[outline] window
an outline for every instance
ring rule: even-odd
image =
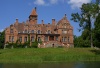
[[[48,41],[48,36],[45,36],[45,41]]]
[[[68,42],[70,42],[70,38],[68,36]]]
[[[11,36],[9,36],[9,42],[11,42]]]
[[[14,36],[12,36],[12,42],[14,42]]]
[[[26,31],[25,29],[25,33],[28,33],[27,29]]]
[[[24,42],[27,42],[27,37],[25,37],[24,40]]]
[[[58,41],[58,36],[56,36],[56,41]]]
[[[62,42],[64,42],[64,38],[62,36]]]
[[[52,33],[50,32],[52,31],[48,30],[48,34]]]
[[[67,41],[67,38],[66,37],[62,37],[62,41],[65,42]]]
[[[10,33],[13,33],[13,29],[10,29]]]
[[[40,32],[42,31],[38,30],[38,34],[42,33]]]
[[[68,41],[67,40],[66,36],[65,38],[64,36],[64,42]]]
[[[63,26],[63,28],[67,28],[67,24],[65,23],[61,26]]]
[[[32,35],[31,40],[31,42],[34,42],[34,37]]]
[[[41,40],[40,36],[39,38],[38,36],[38,42],[42,41]]]
[[[32,30],[31,33],[34,33],[34,30]]]
[[[67,34],[67,31],[66,30],[62,30],[62,34]]]
[[[66,24],[65,26],[64,24],[64,28],[67,28]]]
[[[19,37],[19,41],[22,42],[22,37]]]

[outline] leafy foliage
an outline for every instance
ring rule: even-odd
[[[5,36],[5,31],[1,32],[0,33],[0,48],[3,48],[4,46],[4,41],[5,43],[4,39],[5,41],[5,37],[4,34]]]
[[[76,44],[80,46],[78,41],[82,42],[83,43],[79,43],[83,46],[83,44],[87,46],[90,46],[90,43],[92,48],[93,46],[93,42],[92,37],[93,39],[92,35],[94,35],[96,34],[97,36],[100,34],[100,32],[97,31],[96,31],[98,29],[99,29],[100,29],[100,28],[99,28],[96,27],[99,26],[97,27],[100,27],[100,25],[98,26],[98,23],[95,27],[96,28],[97,28],[96,30],[95,28],[95,30],[95,32],[94,30],[95,34],[93,33],[93,25],[92,27],[93,23],[94,21],[95,23],[95,19],[97,21],[97,16],[100,15],[100,9],[99,4],[100,6],[100,0],[95,1],[97,2],[86,3],[88,4],[83,4],[81,8],[80,7],[81,11],[80,13],[72,13],[72,19],[70,20],[73,20],[75,22],[79,22],[80,30],[84,30],[83,31],[81,36],[77,38],[76,36],[75,38],[76,40],[74,40],[75,44],[76,46]],[[99,40],[100,40],[100,39],[97,39],[96,42]],[[95,33],[97,32],[98,34],[98,35]],[[98,17],[99,20],[100,18],[100,17]],[[76,42],[77,41],[77,44]]]
[[[89,43],[90,45],[89,40],[83,40],[82,36],[76,37],[78,36],[74,36],[74,46],[77,47],[90,47],[90,46]]]
[[[95,25],[94,32],[94,45],[100,48],[100,12],[99,14],[94,25]]]

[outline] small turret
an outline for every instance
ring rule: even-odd
[[[31,21],[31,20],[35,22],[33,23],[37,23],[37,18],[38,16],[36,12],[36,6],[32,11],[29,17],[29,21]]]

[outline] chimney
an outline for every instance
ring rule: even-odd
[[[44,24],[44,20],[42,20],[42,24]]]
[[[18,23],[18,19],[16,19],[17,24]]]
[[[55,19],[52,19],[52,25],[55,25]]]
[[[65,16],[66,18],[66,13]]]

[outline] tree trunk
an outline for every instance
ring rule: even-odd
[[[91,48],[93,48],[93,43],[92,34],[92,30],[91,33],[91,39],[90,37],[91,43]]]

